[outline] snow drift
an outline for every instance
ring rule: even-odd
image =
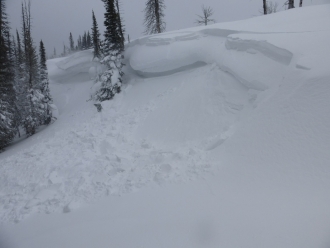
[[[297,9],[237,22],[218,24],[139,38],[126,46],[126,84],[122,92],[112,101],[103,103],[104,110],[100,115],[91,103],[87,101],[92,84],[89,74],[94,66],[88,51],[64,59],[48,61],[54,100],[59,109],[58,121],[32,138],[13,146],[0,156],[0,217],[8,243],[15,241],[14,247],[92,247],[251,247],[329,247],[330,243],[330,152],[330,81],[328,46],[330,42],[330,28],[323,23],[330,23],[329,4]],[[94,203],[78,209],[87,202]],[[94,199],[109,196],[101,201]]]

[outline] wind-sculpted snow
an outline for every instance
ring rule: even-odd
[[[266,41],[246,40],[243,40],[238,37],[229,37],[226,41],[225,45],[227,49],[232,49],[234,50],[247,52],[253,54],[259,52],[273,60],[283,64],[288,65],[290,64],[293,57],[293,54],[289,51],[285,49],[279,48],[271,44]]]
[[[143,73],[147,74],[149,73],[158,74],[171,74],[168,72],[174,73],[188,69],[195,64],[205,63],[201,58],[199,51],[194,51],[194,46],[187,46],[187,42],[180,42],[179,38],[185,38],[188,36],[184,33],[175,36],[171,38],[165,36],[153,37],[146,39],[142,38],[138,45],[129,46],[126,54],[130,67],[141,74]],[[196,41],[199,36],[192,36],[190,41]]]
[[[254,34],[224,29],[211,28],[199,29],[195,31],[182,31],[142,38],[128,45],[126,56],[128,67],[126,74],[135,73],[138,77],[125,86],[122,93],[111,102],[103,103],[104,110],[100,115],[88,100],[92,83],[93,75],[103,70],[93,59],[91,50],[76,53],[66,58],[53,60],[49,64],[50,77],[55,101],[60,111],[57,123],[27,141],[30,145],[17,154],[2,159],[0,182],[3,206],[0,215],[2,221],[20,220],[34,212],[67,212],[81,204],[105,195],[120,195],[154,183],[162,183],[166,181],[186,181],[212,170],[213,166],[205,157],[204,151],[213,151],[222,146],[236,132],[237,121],[246,116],[269,96],[267,89],[271,92],[282,80],[292,61],[293,53],[262,40],[262,34],[258,34],[258,39],[253,40]]]
[[[169,75],[188,70],[201,66],[215,63],[221,69],[231,74],[246,87],[250,89],[263,90],[270,88],[273,83],[277,80],[276,86],[279,82],[282,74],[274,75],[271,81],[265,79],[262,74],[253,73],[256,67],[263,68],[273,74],[275,67],[283,71],[289,66],[293,58],[293,53],[284,48],[281,48],[262,39],[262,34],[260,33],[245,32],[223,29],[214,28],[197,29],[194,31],[181,31],[141,38],[128,45],[126,55],[127,63],[132,70],[137,74],[143,77],[156,77]],[[232,51],[244,53],[242,62],[237,65],[236,56],[232,54]],[[247,35],[258,35],[261,37],[257,40],[249,39],[244,38]],[[243,60],[247,60],[246,64]]]
[[[101,73],[104,69],[97,60],[93,58],[93,54],[92,50],[84,50],[86,51],[77,52],[63,59],[57,59],[58,61],[51,66],[51,71],[54,72],[50,74],[50,78],[59,82],[65,83],[66,82],[70,82],[71,78],[76,76],[80,74],[89,74],[90,79],[94,79],[97,74]]]
[[[330,152],[330,80],[328,47],[330,43],[329,16],[330,5],[296,9],[239,22],[218,24],[144,37],[127,44],[125,56],[125,74],[122,92],[111,101],[102,102],[103,110],[99,114],[92,102],[88,101],[93,82],[93,74],[99,73],[89,50],[69,57],[48,61],[52,93],[59,110],[58,120],[35,135],[10,147],[0,155],[0,222],[20,222],[16,225],[2,224],[5,230],[20,247],[32,248],[117,247],[234,248],[239,247],[282,248],[328,248],[330,243]],[[95,203],[79,210],[75,209],[87,203]]]
[[[83,72],[87,72],[90,67],[91,62],[93,57],[93,54],[91,50],[86,50],[84,51],[75,53],[72,55],[56,63],[56,66],[60,69],[65,70],[67,74],[69,72],[67,71]]]
[[[159,72],[146,72],[141,70],[135,70],[135,73],[145,78],[161,77],[170,75],[184,71],[189,70],[190,70],[205,66],[207,65],[206,63],[201,61],[198,61],[192,64],[185,65],[181,67],[175,66],[176,68],[173,69],[169,68],[170,70]]]

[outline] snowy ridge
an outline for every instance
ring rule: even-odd
[[[92,85],[91,75],[97,70],[89,52],[74,55],[68,58],[48,61],[53,94],[60,113],[58,121],[30,139],[13,146],[0,156],[0,222],[20,222],[15,226],[5,224],[10,234],[27,247],[119,247],[210,247],[327,248],[330,243],[330,179],[330,104],[329,69],[330,57],[326,49],[330,43],[330,28],[323,23],[330,23],[330,5],[296,9],[243,21],[194,28],[158,35],[143,37],[128,44],[125,55],[127,83],[120,94],[112,101],[102,103],[103,112],[98,114],[92,103],[87,101]],[[76,209],[87,202],[99,203],[82,210]],[[46,235],[40,235],[43,226],[53,226],[52,231],[45,231]],[[96,198],[108,197],[100,202]],[[25,220],[30,214],[33,218]]]
[[[273,73],[277,70],[285,71],[290,64],[293,58],[293,53],[284,48],[281,48],[266,41],[267,40],[244,39],[246,34],[251,34],[251,32],[243,32],[228,30],[212,28],[187,32],[173,32],[166,35],[162,34],[146,38],[145,37],[133,42],[128,47],[127,55],[130,68],[137,74],[144,77],[150,77],[170,75],[178,72],[192,69],[209,64],[217,63],[215,64],[224,71],[228,72],[248,88],[258,90],[264,90],[272,86],[278,85],[283,73]],[[269,71],[275,76],[274,80],[270,82],[265,82],[264,74],[260,75],[253,72],[257,66],[263,69]],[[236,66],[237,56],[233,56],[233,51],[244,52],[243,60],[250,61],[246,64],[241,62],[242,67]],[[283,65],[274,65],[274,61]],[[254,34],[262,37],[262,34],[258,33]],[[260,59],[260,54],[265,57]],[[243,38],[239,37],[243,34]],[[254,63],[250,63],[251,59]],[[151,52],[154,50],[158,52]],[[271,69],[275,67],[275,70]]]
[[[234,50],[247,52],[252,54],[256,54],[258,51],[267,57],[276,61],[283,64],[288,65],[290,64],[293,56],[293,54],[287,50],[279,48],[267,42],[268,41],[243,40],[238,37],[229,37],[226,41],[225,45],[228,50]]]

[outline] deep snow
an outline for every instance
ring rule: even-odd
[[[218,24],[140,38],[126,45],[126,82],[123,91],[112,101],[102,103],[104,110],[98,113],[89,98],[95,71],[100,70],[92,58],[91,51],[77,53],[67,58],[48,61],[52,93],[60,114],[56,122],[29,139],[14,145],[0,155],[0,217],[2,224],[0,247],[181,247],[330,247],[330,84],[329,57],[330,27],[330,5],[307,7],[237,22]]]

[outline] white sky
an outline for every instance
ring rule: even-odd
[[[72,32],[75,43],[79,35],[83,34],[85,30],[90,30],[92,26],[92,9],[94,10],[102,36],[103,38],[104,6],[102,0],[31,0],[31,12],[33,20],[33,28],[32,32],[36,46],[42,38],[49,55],[52,53],[55,46],[59,55],[63,50],[63,43],[68,44],[69,33]],[[213,18],[218,22],[230,21],[249,18],[260,14],[259,11],[262,7],[262,0],[164,0],[166,5],[165,16],[165,21],[167,25],[167,31],[180,29],[195,26],[196,14],[201,14],[201,5],[212,6],[214,12]],[[137,38],[141,36],[144,30],[143,21],[144,16],[143,12],[146,0],[121,0],[124,23],[126,27],[126,35],[129,34],[131,39]],[[9,15],[13,34],[16,28],[20,31],[21,23],[21,0],[7,0],[7,12]],[[304,0],[304,5],[308,5],[325,2],[329,2],[330,0]],[[285,0],[273,0],[273,2],[278,2],[281,9]],[[299,0],[295,0],[296,7],[298,7]]]

